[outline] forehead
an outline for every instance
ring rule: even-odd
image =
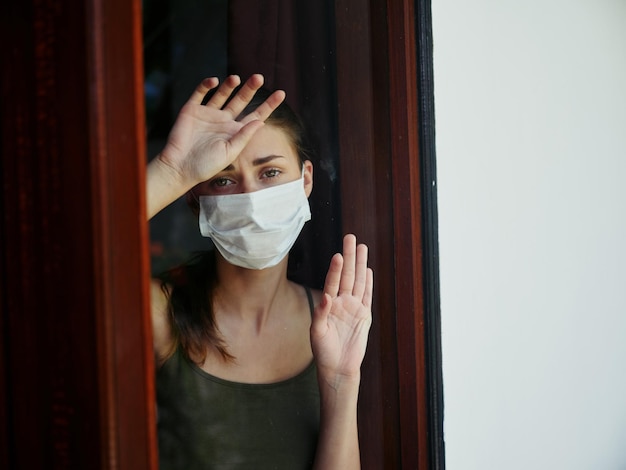
[[[283,156],[297,163],[298,157],[296,149],[288,133],[277,127],[270,124],[267,124],[256,132],[238,157],[239,160],[252,160],[265,157],[271,155],[276,155]]]

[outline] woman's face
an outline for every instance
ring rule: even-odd
[[[196,186],[193,191],[196,196],[236,194],[252,192],[297,180],[302,176],[302,168],[296,151],[287,134],[279,128],[267,124],[258,130],[238,157],[226,168],[211,179]],[[312,164],[307,160],[304,164],[304,182],[305,192],[308,198],[312,189]]]

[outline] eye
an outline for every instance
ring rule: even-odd
[[[273,168],[265,170],[262,174],[262,178],[273,178],[277,177],[282,173],[280,169],[274,168]]]
[[[229,185],[234,184],[234,181],[229,178],[225,177],[218,177],[212,180],[211,179],[210,185],[213,187],[224,187]]]

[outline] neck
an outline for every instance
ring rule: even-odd
[[[215,312],[218,317],[225,315],[231,320],[241,321],[254,323],[260,329],[265,324],[274,310],[278,299],[286,299],[290,284],[286,277],[287,269],[287,257],[274,267],[261,270],[252,270],[232,265],[222,258],[218,252],[217,257],[217,276],[218,282],[215,289],[214,302]]]

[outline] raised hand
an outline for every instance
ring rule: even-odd
[[[241,152],[255,132],[261,127],[264,120],[281,104],[285,97],[284,91],[277,91],[272,94],[253,112],[240,121],[235,120],[252,99],[257,91],[263,84],[263,75],[256,74],[251,76],[232,98],[228,100],[240,83],[240,77],[231,75],[220,86],[217,78],[207,78],[201,82],[181,110],[168,138],[165,148],[151,163],[148,169],[148,216],[150,217],[197,184],[209,179],[229,165]],[[201,105],[206,93],[217,87],[217,89],[206,105]]]
[[[357,246],[355,235],[345,235],[343,243],[343,255],[337,254],[333,256],[326,278],[322,300],[315,310],[311,330],[311,342],[318,370],[318,376],[333,387],[337,386],[337,382],[346,379],[352,380],[360,378],[360,368],[365,352],[369,330],[372,322],[371,308],[373,285],[373,271],[367,267],[368,250],[366,245],[361,244]]]
[[[230,164],[243,149],[246,144],[260,125],[283,100],[285,95],[282,91],[275,92],[256,112],[240,122],[236,121],[237,117],[253,97],[255,93],[263,84],[263,77],[257,74],[250,77],[233,98],[225,105],[232,92],[240,83],[239,76],[230,76],[222,83],[206,105],[201,104],[207,92],[218,85],[218,78],[209,78],[202,81],[180,112],[177,120],[170,133],[167,144],[160,156],[161,160],[180,173],[183,179],[194,184],[207,180]]]

